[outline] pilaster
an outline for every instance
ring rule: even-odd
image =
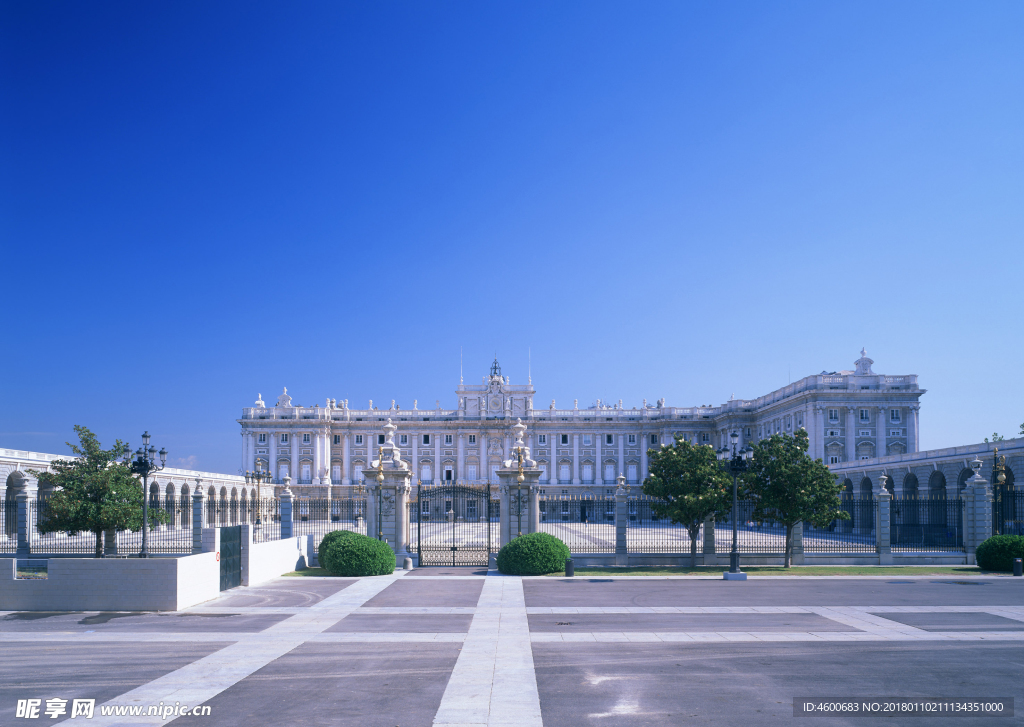
[[[192,496],[192,554],[202,553],[203,507],[204,494],[202,487],[202,481],[199,477],[195,479],[196,484]]]

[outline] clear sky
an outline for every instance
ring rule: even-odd
[[[1022,310],[1024,250],[1024,3],[1016,2],[300,2],[5,2],[0,5],[0,241],[4,322],[0,358],[0,446],[63,453],[74,423],[92,427],[104,443],[150,431],[173,465],[236,473],[242,456],[237,418],[258,396],[272,401],[284,386],[304,406],[328,398],[454,406],[461,347],[467,381],[477,381],[496,354],[513,383],[526,381],[529,350],[538,402],[655,401],[684,406],[755,396],[819,371],[849,369],[865,345],[878,373],[920,375],[922,448],[973,443],[992,433],[1015,434],[1024,420]]]

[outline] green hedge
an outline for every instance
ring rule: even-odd
[[[366,576],[391,574],[395,568],[396,561],[394,552],[387,543],[360,534],[345,530],[336,530],[328,533],[321,542],[318,552],[319,564],[333,575],[340,576]]]
[[[1016,535],[997,535],[987,539],[978,545],[976,553],[977,564],[982,570],[1012,572],[1014,558],[1024,558],[1024,536]]]
[[[505,545],[499,552],[497,558],[497,567],[500,572],[511,575],[539,575],[564,570],[566,561],[570,556],[570,550],[561,540],[549,534],[538,532],[520,536]]]

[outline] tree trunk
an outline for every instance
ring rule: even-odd
[[[785,546],[784,567],[788,569],[791,565],[792,545],[792,534],[793,524],[787,524],[786,527]]]
[[[696,549],[697,537],[696,533],[699,532],[699,528],[695,529],[691,528],[690,531],[691,546],[690,553],[690,564],[691,568],[696,568]]]
[[[95,551],[94,558],[104,558],[103,539],[103,530],[96,530],[95,532],[96,540]]]

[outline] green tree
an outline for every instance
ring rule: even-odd
[[[719,467],[714,450],[710,446],[692,444],[678,434],[674,445],[649,451],[649,475],[643,483],[642,492],[662,502],[653,503],[652,508],[657,517],[668,517],[672,522],[686,527],[691,541],[691,567],[696,563],[696,544],[701,524],[710,516],[721,516],[731,509],[731,477]]]
[[[142,487],[139,481],[131,472],[126,461],[130,451],[129,446],[118,439],[111,449],[103,450],[94,433],[85,427],[75,425],[80,444],[67,443],[77,458],[51,462],[52,471],[35,473],[42,488],[53,488],[52,493],[40,502],[39,532],[95,533],[95,557],[103,557],[102,535],[105,530],[139,530],[142,525]],[[158,509],[150,509],[150,526],[166,521],[166,513]]]
[[[997,442],[1004,441],[1005,438],[997,433],[993,433],[991,440],[993,443]],[[991,441],[986,437],[984,440],[985,443],[989,443]],[[1024,428],[1024,425],[1021,426]]]
[[[809,439],[806,430],[800,428],[794,436],[776,434],[758,442],[754,447],[753,459],[743,477],[749,496],[754,501],[754,518],[761,521],[773,521],[785,526],[786,530],[784,566],[790,568],[792,556],[792,531],[797,522],[808,521],[817,527],[826,528],[834,519],[848,519],[849,515],[840,509],[841,486],[834,475],[820,459],[812,459],[807,453]]]

